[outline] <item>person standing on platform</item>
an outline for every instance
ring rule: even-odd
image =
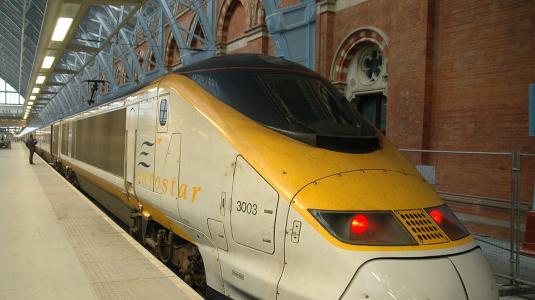
[[[35,150],[37,142],[37,140],[32,136],[34,135],[30,135],[30,138],[26,141],[26,145],[28,148],[30,152],[29,160],[30,164],[34,165],[33,161],[33,157]]]

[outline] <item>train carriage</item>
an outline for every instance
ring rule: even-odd
[[[280,299],[497,299],[497,290],[492,273],[472,237],[417,171],[384,136],[359,115],[328,81],[304,67],[281,59],[259,55],[229,55],[209,59],[178,70],[129,95],[60,121],[37,131],[40,150],[50,161],[54,161],[68,177],[105,206],[131,228],[131,233],[155,251],[163,261],[176,265],[189,283],[206,290],[210,297]]]

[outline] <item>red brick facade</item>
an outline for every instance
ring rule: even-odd
[[[466,1],[462,0],[434,1],[403,0],[397,1],[368,0],[340,9],[339,2],[321,2],[317,24],[318,37],[316,62],[317,70],[334,81],[345,82],[344,59],[350,60],[351,44],[358,44],[357,38],[370,39],[381,44],[388,60],[387,115],[387,137],[401,148],[506,152],[516,151],[535,153],[535,138],[528,136],[528,83],[535,83],[535,1]],[[415,163],[432,165],[436,167],[437,189],[450,192],[510,200],[511,156],[434,154],[410,156]],[[527,203],[532,202],[535,167],[535,160],[524,156],[522,160],[522,200]],[[376,38],[370,35],[376,30]]]
[[[349,64],[362,42],[374,43],[382,50],[387,61],[387,85],[385,93],[387,97],[386,130],[388,138],[401,148],[506,152],[518,151],[535,153],[535,138],[528,136],[528,83],[535,83],[535,2],[531,0],[480,0],[476,1],[456,0],[441,1],[437,0],[322,0],[317,2],[316,36],[316,70],[343,88],[346,83]],[[451,192],[509,199],[511,167],[509,157],[442,154],[424,155],[414,154],[409,156],[415,163],[436,166],[437,189]],[[219,54],[252,52],[275,55],[276,51],[265,25],[262,3],[255,0],[218,0],[217,46]],[[522,173],[522,201],[531,202],[533,193],[535,161],[525,158]],[[180,64],[179,49],[166,28],[167,44],[164,62],[169,68]],[[150,69],[150,51],[146,45],[140,45],[137,50],[144,53],[139,58],[145,69]],[[177,20],[183,27],[193,28],[193,13],[187,11]],[[294,5],[297,1],[280,1],[283,7]]]

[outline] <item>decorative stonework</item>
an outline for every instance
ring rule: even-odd
[[[365,42],[375,44],[380,51],[385,55],[387,54],[389,40],[384,33],[377,29],[373,28],[359,28],[347,36],[339,47],[334,59],[331,69],[330,76],[331,81],[338,82],[346,82],[349,65],[360,48]]]

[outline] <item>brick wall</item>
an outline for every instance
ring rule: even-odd
[[[527,96],[528,84],[535,82],[535,1],[482,1],[449,0],[436,2],[433,16],[434,20],[432,58],[432,73],[427,75],[432,79],[432,93],[429,104],[429,121],[425,125],[427,136],[426,144],[432,149],[457,149],[473,151],[514,151],[535,152],[535,138],[528,137],[528,100]],[[453,176],[444,179],[445,184],[452,189],[468,193],[482,193],[502,198],[509,198],[510,190],[510,161],[503,162],[502,159],[486,159],[487,164],[480,164],[471,155],[456,159],[448,168],[463,167],[471,168],[470,175],[481,179],[472,185],[466,184],[465,179]],[[531,201],[534,168],[528,159],[524,159],[522,199],[527,202]],[[507,169],[508,177],[499,176],[503,168]]]
[[[325,76],[329,76],[335,53],[347,36],[357,29],[365,27],[381,30],[390,40],[386,49],[388,61],[388,86],[387,135],[396,145],[406,148],[423,148],[423,130],[425,91],[425,79],[427,40],[427,21],[429,8],[426,1],[403,0],[399,1],[386,1],[376,0],[368,1],[333,12],[326,12],[318,18],[318,40],[332,42],[324,44],[318,43],[317,54],[319,71]]]

